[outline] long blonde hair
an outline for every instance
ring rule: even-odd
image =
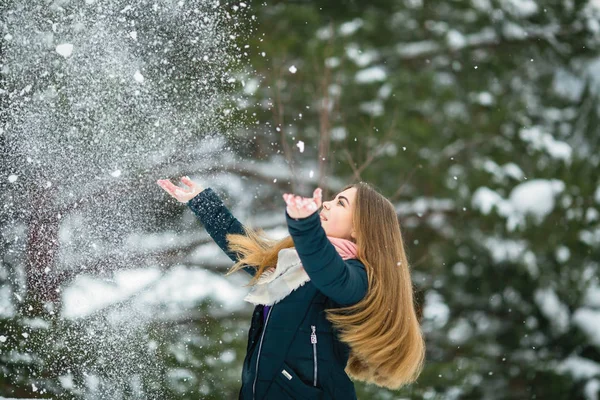
[[[408,261],[404,248],[400,226],[394,207],[391,202],[366,183],[361,182],[347,186],[344,190],[353,187],[357,189],[353,219],[353,225],[356,231],[357,257],[365,266],[368,278],[368,290],[366,296],[356,304],[342,308],[326,310],[328,319],[338,331],[339,338],[350,346],[351,351],[345,371],[350,377],[391,389],[397,389],[416,380],[421,373],[425,357],[425,345],[416,312],[413,297],[413,289]],[[246,266],[252,266],[257,270],[254,278],[249,282],[254,285],[265,269],[276,266],[279,250],[295,246],[290,236],[278,241],[273,241],[250,229],[245,229],[247,235],[227,235],[229,248],[240,255],[239,261],[229,270],[230,274]]]

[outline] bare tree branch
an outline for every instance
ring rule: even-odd
[[[355,162],[347,146],[343,149],[347,160],[354,173],[354,178],[357,180],[362,180],[361,173],[372,164],[372,163],[383,151],[388,144],[389,146],[389,141],[394,132],[398,116],[396,111],[392,120],[390,127],[386,132],[380,143],[380,145],[373,149],[368,149],[367,152],[365,161],[361,165],[357,167]],[[373,120],[371,118],[370,125],[368,132],[369,134],[368,139],[374,136]]]

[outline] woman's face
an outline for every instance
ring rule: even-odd
[[[357,188],[352,187],[340,193],[332,200],[323,202],[323,208],[320,213],[321,223],[327,235],[328,236],[350,240],[355,240],[355,234],[352,221],[355,204]]]

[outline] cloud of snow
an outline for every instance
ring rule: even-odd
[[[66,44],[60,44],[56,46],[56,52],[65,58],[67,58],[71,56],[73,51],[73,45],[68,43],[64,43]]]

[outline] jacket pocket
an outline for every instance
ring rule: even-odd
[[[300,400],[317,400],[323,398],[323,390],[317,387],[309,385],[303,382],[293,370],[284,362],[275,379],[275,383],[279,386],[289,395],[291,399]]]

